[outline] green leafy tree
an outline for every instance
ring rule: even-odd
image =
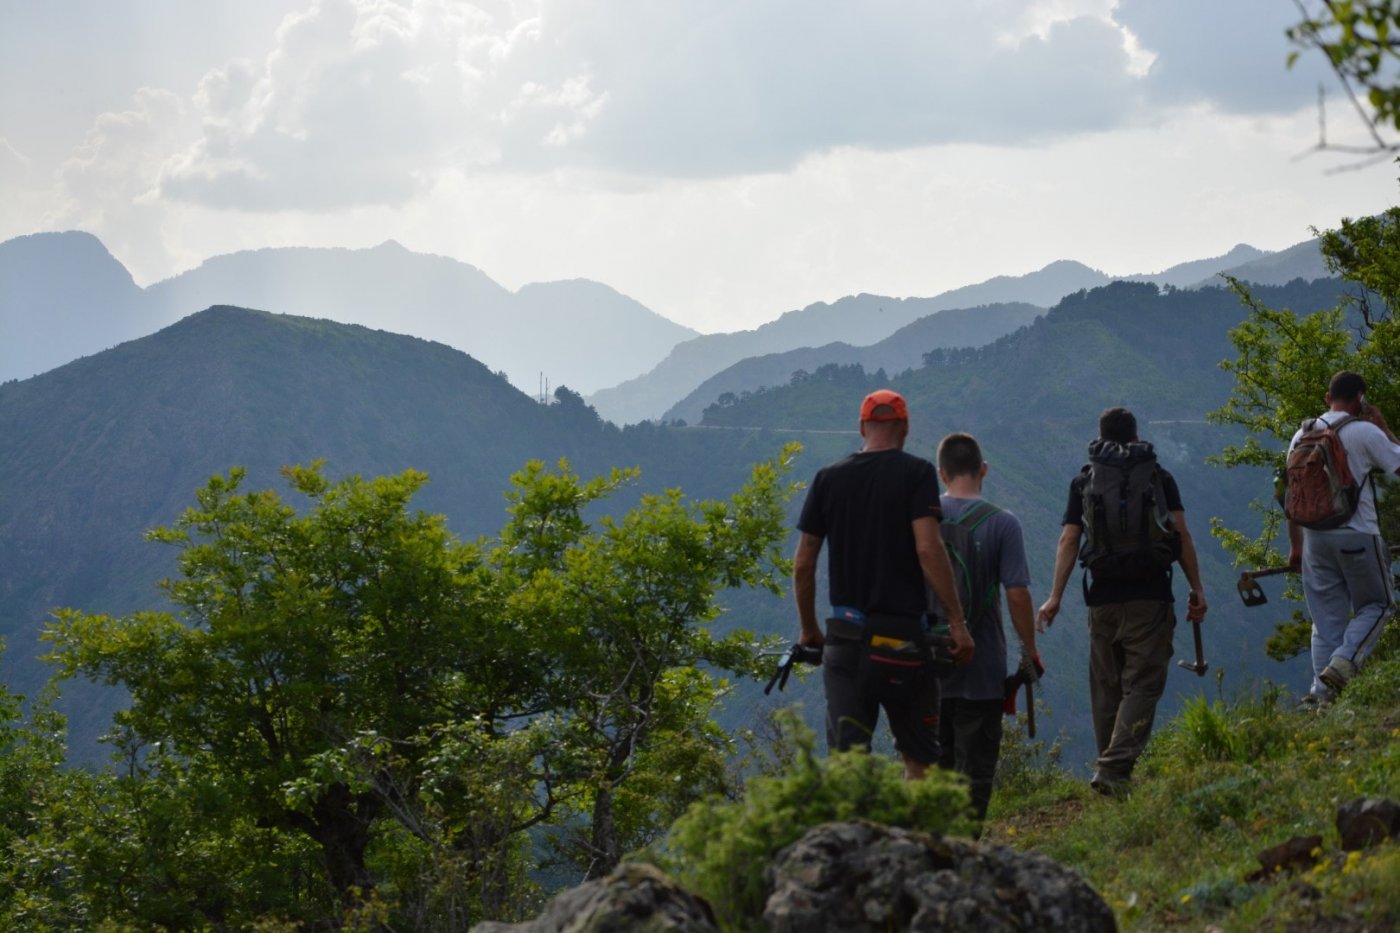
[[[550,705],[562,725],[561,771],[570,775],[579,792],[566,807],[587,821],[587,832],[570,834],[568,845],[591,878],[611,871],[625,852],[645,843],[696,797],[722,786],[731,739],[714,725],[711,711],[728,686],[717,674],[757,675],[760,644],[746,631],[719,632],[717,596],[727,588],[757,586],[778,593],[789,568],[779,549],[786,538],[784,506],[792,488],[782,478],[798,448],[793,444],[775,460],[756,466],[748,483],[727,501],[688,501],[678,489],[646,496],[620,519],[603,517],[594,528],[585,521],[583,510],[631,476],[625,472],[584,484],[564,468],[551,472],[534,463],[515,478],[511,517],[492,560],[507,582],[511,615],[535,620]]]
[[[150,532],[150,539],[179,546],[180,577],[161,584],[180,613],[145,612],[123,619],[63,610],[47,635],[65,674],[83,673],[128,689],[132,706],[117,715],[118,726],[139,741],[167,748],[195,783],[224,789],[227,813],[243,815],[263,826],[305,835],[319,847],[330,884],[347,904],[374,887],[365,856],[375,825],[401,794],[413,792],[414,741],[437,723],[474,714],[479,692],[494,690],[510,671],[491,666],[486,634],[472,621],[486,588],[479,583],[479,551],[452,539],[439,517],[408,513],[406,504],[427,478],[415,471],[365,482],[355,477],[332,485],[315,467],[284,470],[294,490],[312,502],[304,515],[270,492],[240,493],[241,470],[211,480],[175,526]],[[389,761],[397,770],[354,771],[347,762],[362,757],[360,739],[369,734],[412,750]]]
[[[622,851],[653,835],[690,801],[721,784],[728,740],[710,718],[727,685],[721,673],[755,674],[760,646],[746,632],[719,632],[717,597],[727,587],[758,585],[775,591],[785,575],[783,505],[791,489],[782,479],[796,447],[754,469],[751,481],[729,500],[690,502],[678,490],[646,497],[619,519],[587,517],[634,474],[623,470],[589,481],[533,462],[513,478],[509,519],[497,540],[462,543],[449,534],[441,518],[407,508],[427,477],[420,473],[330,482],[316,465],[283,470],[302,509],[269,491],[243,492],[241,469],[211,479],[179,521],[148,536],[179,548],[179,576],[161,583],[177,612],[142,612],[123,619],[64,610],[46,632],[62,676],[83,675],[126,688],[132,701],[115,722],[127,773],[104,784],[106,818],[52,860],[117,871],[121,884],[87,875],[112,897],[87,905],[98,918],[177,927],[263,916],[298,922],[369,922],[388,913],[418,929],[459,928],[483,916],[509,917],[524,908],[531,827],[587,823],[581,858],[597,872],[615,865]],[[248,867],[225,860],[238,850],[250,854]]]
[[[1218,459],[1223,465],[1264,467],[1276,473],[1282,468],[1287,444],[1302,421],[1321,413],[1327,383],[1342,368],[1360,373],[1368,382],[1367,400],[1390,418],[1400,418],[1400,387],[1394,376],[1400,369],[1400,323],[1394,312],[1400,297],[1400,209],[1392,208],[1380,215],[1342,222],[1339,229],[1320,233],[1320,247],[1329,269],[1350,284],[1349,292],[1339,306],[1309,313],[1264,307],[1243,282],[1229,280],[1251,313],[1229,336],[1238,356],[1221,364],[1235,379],[1230,399],[1210,417],[1217,422],[1242,426],[1247,432],[1244,442],[1227,447]],[[1251,506],[1261,517],[1261,530],[1256,536],[1215,523],[1213,532],[1243,565],[1258,567],[1282,564],[1286,558],[1279,545],[1285,519],[1275,502],[1255,501]],[[1306,621],[1297,613],[1291,622],[1281,626],[1269,648],[1271,656],[1289,658],[1306,647]],[[1384,495],[1390,478],[1376,476],[1382,533],[1391,541],[1400,537],[1400,498]]]

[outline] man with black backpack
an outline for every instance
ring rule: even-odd
[[[861,450],[820,470],[811,484],[798,521],[800,536],[794,560],[794,595],[800,620],[800,645],[823,646],[823,676],[827,702],[827,745],[836,751],[869,744],[883,706],[909,779],[921,778],[938,759],[938,690],[926,617],[928,586],[954,608],[948,621],[951,654],[963,664],[972,659],[974,647],[962,614],[947,554],[939,534],[940,511],[937,478],[931,463],[902,450],[908,433],[908,407],[900,394],[884,388],[866,395],[860,410]],[[816,616],[816,573],[818,556],[827,539],[831,614],[824,634]]]
[[[1110,408],[1099,419],[1099,438],[1089,445],[1089,462],[1072,481],[1058,545],[1051,594],[1038,612],[1037,626],[1052,625],[1077,556],[1085,569],[1084,588],[1090,630],[1090,699],[1098,756],[1090,785],[1105,795],[1120,796],[1128,790],[1131,773],[1148,740],[1169,670],[1175,624],[1172,588],[1172,563],[1179,562],[1191,587],[1186,619],[1198,625],[1208,611],[1194,548],[1175,479],[1157,463],[1152,446],[1138,440],[1136,418],[1125,408]]]
[[[1019,671],[1028,682],[1035,682],[1043,671],[1036,648],[1034,614],[1021,524],[1015,516],[982,498],[983,481],[989,470],[978,441],[967,433],[953,433],[941,440],[936,455],[938,472],[946,490],[940,501],[943,516],[940,530],[951,559],[966,620],[977,649],[970,664],[953,670],[941,680],[940,731],[940,766],[968,776],[973,808],[978,823],[984,820],[990,799],[1001,745],[1007,678],[1007,642],[1002,621],[1000,591],[1004,586],[1011,623],[1021,643]]]
[[[1326,397],[1328,411],[1303,423],[1290,441],[1284,507],[1289,520],[1290,566],[1301,569],[1306,600],[1313,621],[1311,651],[1314,678],[1306,701],[1325,705],[1337,696],[1370,654],[1395,607],[1388,550],[1379,533],[1372,469],[1400,474],[1400,445],[1378,408],[1365,402],[1366,383],[1359,374],[1342,370],[1331,379]]]

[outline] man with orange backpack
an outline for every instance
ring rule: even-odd
[[[1314,678],[1306,701],[1325,704],[1337,696],[1370,654],[1395,607],[1388,550],[1379,533],[1373,470],[1400,474],[1400,445],[1378,408],[1365,402],[1366,382],[1359,374],[1342,370],[1331,379],[1326,397],[1328,412],[1302,423],[1289,444],[1284,504],[1289,526],[1289,566],[1301,569],[1306,600],[1313,623],[1311,649]]]

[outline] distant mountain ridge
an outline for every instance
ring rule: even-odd
[[[0,244],[0,380],[26,377],[160,329],[206,306],[228,304],[383,328],[445,343],[472,355],[528,393],[563,385],[584,394],[604,418],[623,424],[701,410],[714,398],[688,398],[708,381],[743,360],[833,344],[868,348],[929,314],[1007,302],[1048,307],[1067,294],[1105,284],[1113,278],[1078,262],[1063,260],[1022,276],[1000,276],[927,298],[900,298],[863,294],[788,312],[754,330],[700,336],[602,284],[583,280],[532,284],[512,293],[470,265],[444,257],[413,253],[392,240],[370,249],[268,248],[213,257],[194,269],[142,290],[94,236],[73,232],[24,236]],[[1272,255],[1241,244],[1225,255],[1127,279],[1185,288],[1213,283],[1218,270],[1265,284],[1327,275],[1313,240]],[[769,370],[759,363],[721,378],[722,391],[748,391],[787,376],[767,374],[750,385],[739,374]]]
[[[604,285],[584,280],[536,284],[511,292],[474,267],[449,258],[412,252],[392,240],[370,249],[268,248],[212,257],[194,269],[141,289],[91,234],[72,232],[21,237],[0,244],[0,320],[6,337],[0,361],[0,380],[27,377],[125,341],[147,335],[212,305],[242,306],[387,329],[445,343],[468,353],[498,372],[503,370],[517,387],[533,393],[542,379],[583,392],[614,383],[620,375],[645,371],[680,341],[696,334]]]
[[[744,359],[837,342],[859,347],[874,344],[921,317],[944,311],[1005,303],[1023,303],[1048,308],[1069,294],[1124,280],[1186,288],[1220,284],[1214,273],[1227,270],[1242,280],[1279,285],[1298,277],[1307,280],[1328,277],[1314,239],[1273,255],[1242,244],[1222,256],[1179,264],[1157,273],[1114,277],[1075,261],[1061,260],[1022,276],[1001,276],[926,298],[896,298],[864,294],[789,312],[756,330],[696,337],[679,345],[651,371],[587,397],[602,416],[620,424],[664,417],[673,410],[688,412],[715,399],[688,399],[708,379]],[[763,383],[742,387],[756,389]]]
[[[855,346],[842,342],[747,358],[711,377],[661,416],[663,421],[682,420],[693,425],[700,422],[705,408],[726,393],[738,394],[788,382],[797,371],[813,372],[824,365],[858,363],[869,373],[884,369],[890,375],[923,365],[925,354],[937,348],[979,347],[1032,322],[1044,309],[1022,302],[963,309],[950,309],[925,316],[895,331],[891,336],[868,346]]]

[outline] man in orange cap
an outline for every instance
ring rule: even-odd
[[[957,596],[952,569],[939,532],[941,516],[938,477],[931,463],[902,450],[908,433],[908,410],[903,396],[885,388],[868,394],[861,404],[859,428],[864,443],[859,451],[819,471],[812,483],[798,522],[800,537],[794,561],[794,593],[799,615],[801,645],[822,646],[829,748],[840,750],[869,743],[883,706],[909,779],[919,779],[939,757],[938,681],[930,663],[926,632],[927,586],[948,608],[952,654],[961,664],[972,660],[973,645]],[[826,540],[832,542],[827,561],[832,614],[823,633],[816,616],[817,559]]]

